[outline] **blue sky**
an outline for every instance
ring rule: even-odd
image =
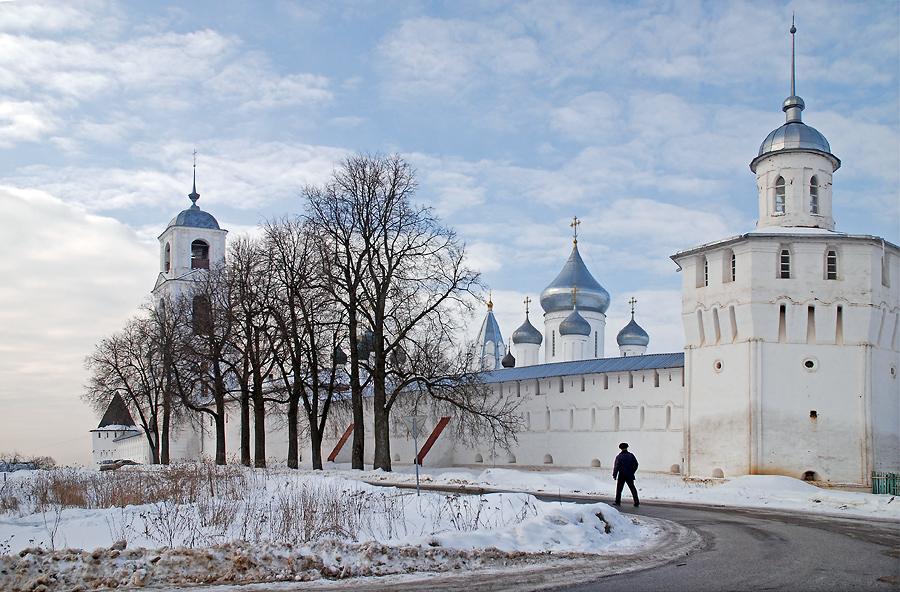
[[[690,246],[752,230],[757,217],[756,180],[748,166],[766,135],[785,121],[779,106],[790,90],[791,14],[797,17],[797,92],[807,102],[803,120],[823,133],[843,164],[834,177],[834,215],[838,230],[900,240],[900,103],[900,6],[895,2],[388,2],[118,2],[90,0],[59,2],[0,1],[0,346],[0,450],[47,454],[66,462],[89,462],[88,431],[98,419],[77,399],[87,378],[81,363],[96,342],[121,327],[153,286],[158,263],[157,236],[176,213],[189,205],[192,153],[196,148],[199,204],[235,235],[251,230],[261,219],[300,212],[299,192],[303,184],[324,181],[339,158],[352,151],[401,153],[418,171],[420,201],[433,207],[469,246],[471,260],[493,292],[496,316],[506,337],[522,322],[524,296],[534,299],[559,271],[571,248],[571,218],[578,215],[581,256],[612,298],[606,334],[606,355],[615,355],[615,334],[628,321],[628,298],[637,297],[637,320],[651,335],[651,353],[682,349],[680,278],[668,256]]]

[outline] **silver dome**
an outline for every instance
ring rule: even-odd
[[[594,278],[586,267],[579,253],[576,245],[559,275],[542,291],[540,298],[540,303],[545,313],[571,310],[573,301],[573,289],[576,285],[578,289],[577,295],[578,307],[583,310],[595,312],[605,313],[610,303],[610,295]]]
[[[217,220],[209,213],[201,210],[199,206],[193,205],[189,208],[181,212],[169,223],[168,227],[177,226],[220,230]]]
[[[832,162],[833,170],[837,170],[840,166],[840,160],[831,153],[830,145],[822,133],[802,122],[801,113],[805,106],[803,100],[799,96],[793,95],[785,99],[782,108],[786,115],[786,123],[771,132],[762,143],[759,149],[758,155],[750,164],[751,171],[755,172],[759,162],[771,154],[782,152],[803,151],[811,151],[826,155]]]
[[[526,318],[523,324],[513,333],[512,338],[513,343],[518,344],[531,344],[540,345],[542,342],[542,335],[531,323],[526,312]]]
[[[649,343],[649,336],[644,329],[637,324],[632,316],[631,320],[617,335],[617,344],[620,346],[639,346],[646,347]]]
[[[569,316],[560,323],[559,328],[560,335],[578,335],[589,336],[592,329],[590,323],[581,316],[576,307]]]

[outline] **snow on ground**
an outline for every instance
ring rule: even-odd
[[[47,505],[35,512],[36,498],[20,495],[43,471],[26,471],[9,474],[0,491],[0,589],[45,590],[129,586],[304,580],[523,565],[550,554],[582,553],[610,555],[639,553],[665,535],[657,524],[623,515],[605,503],[575,504],[541,500],[570,494],[611,500],[616,484],[605,470],[556,472],[508,470],[421,469],[422,485],[465,486],[486,491],[480,495],[416,491],[389,486],[415,484],[414,468],[397,466],[395,472],[357,471],[330,463],[325,471],[274,469],[254,471],[231,466],[226,486],[190,505],[162,502],[87,509]],[[727,506],[765,508],[843,516],[900,519],[900,502],[888,496],[820,488],[792,478],[777,476],[745,476],[723,481],[689,482],[675,476],[639,473],[636,480],[642,502],[668,501]],[[169,469],[158,467],[129,467],[117,473],[154,480]],[[67,468],[69,480],[100,475],[94,472]],[[22,498],[12,503],[11,492]],[[623,501],[631,503],[627,489]]]
[[[0,589],[44,590],[148,585],[319,579],[470,568],[512,561],[535,561],[526,556],[553,553],[625,554],[639,552],[661,535],[658,527],[625,517],[605,503],[581,504],[544,502],[526,493],[492,493],[474,495],[422,492],[375,486],[344,476],[360,472],[256,471],[232,468],[229,484],[218,497],[201,493],[196,504],[179,504],[163,501],[132,506],[84,509],[48,504],[37,510],[31,481],[47,477],[42,471],[14,473],[0,492],[1,507],[19,506],[0,513]],[[120,471],[116,478],[158,477],[165,469],[157,467],[130,467]],[[107,475],[68,468],[64,482],[88,478],[88,489]]]

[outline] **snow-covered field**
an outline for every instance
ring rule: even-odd
[[[612,499],[615,484],[609,475],[601,471],[541,472],[488,469],[480,472],[455,469],[421,469],[421,484],[484,489],[481,495],[431,492],[371,485],[414,485],[413,469],[402,467],[393,473],[352,470],[331,464],[325,472],[230,468],[221,474],[207,466],[183,482],[161,467],[127,467],[113,475],[66,468],[55,493],[42,471],[9,474],[0,493],[0,589],[42,590],[132,586],[305,580],[524,565],[552,554],[581,553],[608,555],[640,553],[666,534],[658,522],[623,515],[605,503],[576,504],[537,500],[570,495]],[[745,476],[722,483],[685,482],[673,475],[637,475],[642,504],[664,501],[766,508],[840,515],[900,519],[900,504],[891,497],[821,488],[785,476]],[[164,481],[186,504],[163,498],[140,504],[110,506],[108,500],[136,498],[104,487],[155,487]],[[74,481],[91,490],[86,508],[70,507]],[[632,502],[626,489],[624,503]]]

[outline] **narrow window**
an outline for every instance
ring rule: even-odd
[[[559,392],[562,393],[564,392],[564,379],[560,378],[559,383]]]
[[[614,410],[614,430],[618,432],[620,425],[620,407],[615,405]]]
[[[604,390],[608,390],[609,386],[608,375],[604,375],[603,378],[603,388]]]
[[[718,312],[718,308],[712,308],[713,318],[713,326],[715,338],[715,343],[718,344],[721,340],[721,331],[719,317]]]
[[[658,371],[654,371],[654,387],[659,387],[660,380],[659,373]]]
[[[709,284],[709,268],[708,259],[704,258],[704,267],[703,274],[704,272],[703,286],[708,286]]]
[[[591,430],[596,429],[596,408],[592,408],[591,411]]]
[[[171,247],[169,243],[166,243],[164,251],[164,272],[167,273],[170,271],[171,263]]]
[[[546,408],[545,413],[546,430],[549,431],[551,426],[551,412],[549,408]]]
[[[633,380],[633,374],[631,373],[629,373],[628,378],[628,388],[633,388],[634,383]]]
[[[594,336],[594,357],[597,358],[599,354],[599,349],[598,332],[595,331]]]
[[[783,214],[785,211],[785,181],[783,177],[779,176],[776,181],[775,188],[775,206],[774,210],[776,214]]]
[[[810,213],[815,215],[819,215],[819,203],[818,182],[816,176],[812,176],[810,180]]]
[[[835,341],[836,345],[843,345],[843,307],[839,304],[836,311],[836,322]]]
[[[666,419],[665,428],[667,431],[669,430],[671,425],[672,411],[672,407],[667,405],[666,410]]]
[[[786,305],[782,304],[779,308],[778,343],[786,343]]]
[[[815,306],[809,306],[808,309],[807,339],[807,344],[815,344],[816,340],[815,315]]]
[[[729,307],[729,314],[732,332],[732,341],[737,343],[738,335],[738,328],[736,320],[736,311],[733,305]]]
[[[585,379],[583,375],[581,378],[581,387],[580,389],[583,393],[585,390]]]
[[[640,412],[640,429],[644,429],[645,417],[645,407],[641,405]]]
[[[731,254],[731,280],[734,281],[736,280],[736,257],[733,251]]]
[[[827,251],[826,260],[826,279],[831,280],[837,280],[837,254],[835,249],[831,249]]]
[[[789,279],[791,276],[790,270],[791,271],[790,259],[791,257],[789,249],[785,248],[781,250],[780,257],[780,262],[779,277],[783,279]]]
[[[574,409],[569,408],[569,428],[571,431],[574,427]]]
[[[555,330],[553,330],[552,333],[552,345],[551,343],[552,349],[552,353],[551,355],[555,357],[556,353],[556,347]]]

